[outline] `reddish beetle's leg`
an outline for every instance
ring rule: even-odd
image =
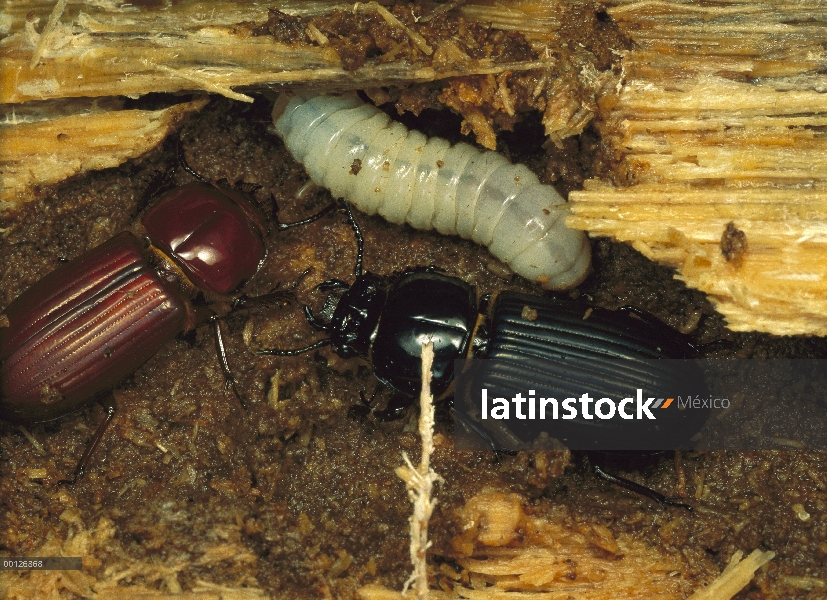
[[[215,337],[216,347],[220,365],[225,378],[225,390],[229,387],[231,387],[241,406],[245,411],[248,410],[246,403],[238,390],[237,381],[232,372],[229,365],[219,318],[214,316],[210,320],[213,326]]]
[[[88,444],[76,468],[72,479],[63,479],[57,482],[57,485],[67,484],[72,485],[83,476],[87,464],[91,456],[99,444],[107,428],[115,415],[116,409],[114,396],[111,396],[111,402],[104,407],[106,411],[106,415],[99,425],[94,435]]]

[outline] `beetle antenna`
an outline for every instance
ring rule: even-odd
[[[290,286],[280,290],[280,282],[269,292],[259,296],[251,297],[243,294],[234,299],[231,304],[232,310],[240,310],[258,305],[286,305],[290,304],[296,300],[296,295],[295,290],[305,278],[312,270],[312,268],[308,268],[298,276],[298,277]]]
[[[277,349],[263,350],[255,351],[260,355],[289,356],[296,356],[331,344],[331,338],[324,338],[306,347],[298,349],[282,350]]]
[[[711,342],[700,344],[694,342],[690,340],[686,343],[693,349],[697,356],[702,356],[708,353],[720,350],[726,350],[731,349],[735,346],[731,340],[723,339],[719,339]]]
[[[353,229],[357,243],[357,256],[354,271],[356,278],[362,276],[363,272],[362,267],[363,261],[364,241],[362,233],[354,217],[348,202],[343,199],[341,201],[345,209],[348,221]],[[304,348],[284,350],[277,349],[259,350],[256,352],[261,355],[288,356],[295,356],[332,344],[332,339],[324,338]],[[305,316],[309,323],[318,329],[328,331],[330,327],[329,323],[322,322],[312,311],[309,307],[305,306]],[[334,290],[350,288],[348,283],[333,279],[324,282],[316,288]],[[327,312],[324,308],[321,315],[325,316]]]
[[[364,241],[361,230],[354,218],[349,204],[346,200],[342,199],[343,204],[347,215],[347,219],[353,229],[357,243],[357,257],[354,272],[356,278],[360,277],[363,273],[362,265],[363,259]]]

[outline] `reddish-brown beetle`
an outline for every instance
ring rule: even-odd
[[[257,207],[240,194],[196,182],[168,191],[148,210],[132,232],[124,232],[44,277],[5,309],[8,325],[0,330],[0,419],[28,423],[55,420],[82,408],[139,367],[173,337],[196,326],[198,320],[193,302],[200,294],[209,301],[238,299],[237,291],[256,274],[266,256],[266,220]],[[79,464],[72,482],[82,475],[86,463],[115,412],[110,405],[107,416],[96,431]],[[236,387],[222,351],[218,351],[227,382]],[[219,323],[214,320],[218,346],[222,346]],[[282,224],[279,229],[294,225]]]

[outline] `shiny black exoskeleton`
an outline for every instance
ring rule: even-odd
[[[318,315],[305,305],[306,319],[315,327],[330,335],[304,348],[263,350],[258,353],[291,357],[329,344],[343,358],[358,356],[370,359],[376,379],[410,400],[420,388],[422,344],[434,343],[431,391],[436,398],[451,395],[456,359],[487,358],[481,382],[501,391],[518,390],[527,383],[541,390],[545,384],[561,390],[591,389],[596,397],[639,387],[698,391],[705,387],[699,370],[690,364],[651,359],[690,359],[699,353],[688,337],[672,329],[649,314],[630,307],[611,311],[563,298],[542,297],[504,291],[478,304],[475,288],[460,279],[444,275],[432,267],[410,269],[389,278],[362,272],[363,238],[346,202],[347,217],[356,235],[358,249],[354,283],[331,279],[317,286],[319,290],[331,292]],[[554,421],[551,434],[572,449],[640,449],[641,433],[659,449],[681,446],[701,428],[707,417],[707,410],[671,410],[658,415],[657,425],[633,425],[623,420],[586,420]],[[692,508],[632,481],[605,472],[595,466],[595,475],[666,505]],[[511,453],[461,410],[453,409],[459,421],[482,437],[493,450]],[[386,418],[395,412],[389,408],[383,411]]]
[[[319,289],[333,292],[318,316],[305,307],[307,320],[330,337],[298,350],[261,350],[262,354],[293,355],[330,344],[341,357],[369,357],[377,380],[408,398],[418,394],[421,380],[421,345],[428,341],[434,342],[432,393],[438,398],[449,393],[454,377],[454,360],[468,358],[490,359],[482,373],[483,386],[499,390],[507,398],[527,388],[563,390],[564,395],[578,396],[587,389],[598,399],[604,397],[622,398],[638,389],[672,389],[676,395],[699,385],[700,374],[689,365],[651,359],[690,359],[698,353],[687,338],[646,313],[632,309],[614,311],[591,307],[567,298],[540,297],[512,292],[497,292],[480,315],[475,288],[459,279],[439,273],[435,268],[415,268],[387,278],[361,271],[362,240],[358,227],[347,209],[359,246],[355,283],[351,285],[335,279],[324,282]],[[676,410],[658,412],[657,423],[623,419],[555,420],[548,434],[573,449],[606,450],[678,448],[701,428],[708,414],[701,410]],[[643,435],[651,446],[640,446]]]
[[[432,392],[438,397],[447,390],[453,379],[454,360],[466,356],[477,317],[475,288],[460,280],[429,270],[407,271],[392,280],[369,273],[359,276],[354,284],[339,300],[331,322],[331,343],[341,356],[358,355],[371,358],[374,374],[382,383],[407,396],[418,395],[421,382],[421,347],[423,342],[432,341],[434,345]]]

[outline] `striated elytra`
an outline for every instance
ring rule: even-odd
[[[50,421],[74,412],[100,396],[154,355],[166,342],[196,325],[195,302],[229,299],[256,273],[266,256],[264,217],[252,203],[239,194],[222,191],[202,183],[191,183],[167,192],[146,212],[140,223],[45,276],[5,309],[8,325],[0,330],[0,418],[23,423]],[[84,462],[94,448],[113,413],[100,426],[78,467],[75,479],[83,472]],[[220,357],[227,377],[231,377],[224,357]]]

